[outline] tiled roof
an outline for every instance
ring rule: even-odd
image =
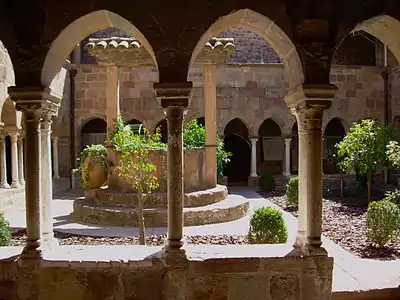
[[[86,48],[91,49],[108,49],[112,48],[117,49],[138,49],[142,47],[142,45],[134,38],[114,37],[111,37],[107,38],[90,38],[88,43],[85,46]]]
[[[234,39],[232,38],[221,38],[213,37],[207,42],[205,46],[208,47],[213,50],[216,49],[223,50],[229,48],[235,48],[234,41]]]

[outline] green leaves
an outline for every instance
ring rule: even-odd
[[[9,223],[4,217],[2,213],[0,215],[0,246],[7,246],[10,244],[12,237],[11,229],[10,228]]]
[[[298,176],[290,178],[290,179],[286,186],[286,190],[287,202],[292,205],[294,206],[298,206],[299,199],[299,193],[298,189],[299,185],[299,181]]]
[[[381,247],[385,245],[391,241],[396,241],[400,224],[400,210],[398,206],[394,203],[388,200],[382,200],[380,201],[375,201],[370,203],[368,207],[366,222],[367,228],[367,238],[373,243]]]
[[[386,147],[390,141],[394,139],[394,134],[392,128],[389,126],[383,126],[378,124],[373,120],[366,119],[359,123],[355,124],[350,128],[350,132],[346,135],[342,141],[336,145],[338,155],[340,158],[339,166],[345,171],[355,170],[360,175],[371,173],[380,165],[384,168],[388,168],[390,164],[386,155]]]
[[[271,244],[286,243],[288,238],[287,226],[286,225],[284,219],[280,210],[269,207],[264,207],[256,210],[250,221],[250,226],[248,236],[249,242],[252,244]]]

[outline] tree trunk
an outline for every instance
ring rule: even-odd
[[[372,174],[373,176],[372,172],[368,172],[367,185],[368,198],[368,202],[372,202]]]
[[[144,215],[143,211],[144,203],[144,199],[140,194],[138,197],[138,213],[137,211],[138,217],[138,221],[139,239],[139,244],[141,245],[145,245],[145,230]]]

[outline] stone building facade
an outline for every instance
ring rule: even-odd
[[[232,180],[245,181],[250,174],[252,140],[256,139],[257,173],[268,170],[274,173],[287,176],[297,172],[297,142],[296,121],[283,99],[289,91],[289,85],[283,65],[274,50],[259,36],[245,29],[233,28],[222,33],[220,37],[230,37],[235,39],[235,53],[217,68],[217,130],[219,135],[226,139],[227,150],[235,153],[231,160],[233,170],[242,170],[242,175]],[[337,51],[331,70],[331,82],[339,88],[331,107],[324,113],[323,126],[324,130],[333,119],[333,130],[328,130],[325,146],[325,173],[336,173],[337,169],[328,166],[329,150],[348,129],[352,123],[371,116],[383,123],[384,84],[381,72],[383,47],[379,41],[366,35],[353,36],[345,40]],[[106,87],[107,75],[106,68],[98,67],[94,58],[89,56],[85,48],[86,39],[74,53],[79,53],[74,62],[78,65],[75,80],[75,144],[77,153],[87,144],[102,142],[105,138],[106,126]],[[122,118],[127,122],[141,123],[152,133],[162,122],[165,116],[156,98],[152,88],[158,77],[157,69],[148,67],[131,69],[120,68],[120,101]],[[68,176],[70,168],[69,155],[69,79],[67,76],[58,127],[56,134],[59,138],[59,171],[61,176]],[[204,118],[203,84],[204,80],[203,68],[191,66],[188,78],[193,82],[194,87],[192,100],[185,121]],[[396,70],[390,78],[392,87],[392,120],[399,114],[396,107],[396,87],[400,86]],[[122,35],[118,30],[109,29],[92,35],[96,37]],[[285,147],[290,147],[290,159],[287,159]],[[389,52],[390,64],[395,61]],[[240,159],[234,159],[235,154],[240,155]],[[330,138],[329,134],[339,135]],[[230,175],[228,166],[226,175]],[[336,128],[341,124],[342,128]]]

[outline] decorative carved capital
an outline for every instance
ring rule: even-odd
[[[189,104],[192,93],[192,83],[190,82],[179,84],[163,84],[155,83],[154,88],[157,98],[163,108],[170,106],[181,106],[187,108]]]
[[[27,121],[35,119],[39,120],[40,119],[51,117],[57,115],[58,109],[60,106],[60,99],[50,94],[50,89],[46,88],[24,88],[10,87],[8,91],[11,98],[16,104],[16,109],[24,112],[24,116]]]
[[[334,97],[338,89],[335,85],[330,84],[318,85],[308,85],[304,84],[299,86],[293,90],[285,97],[285,101],[289,108],[294,107],[298,105],[303,105],[307,104],[312,105],[321,106],[325,108],[329,108]]]

